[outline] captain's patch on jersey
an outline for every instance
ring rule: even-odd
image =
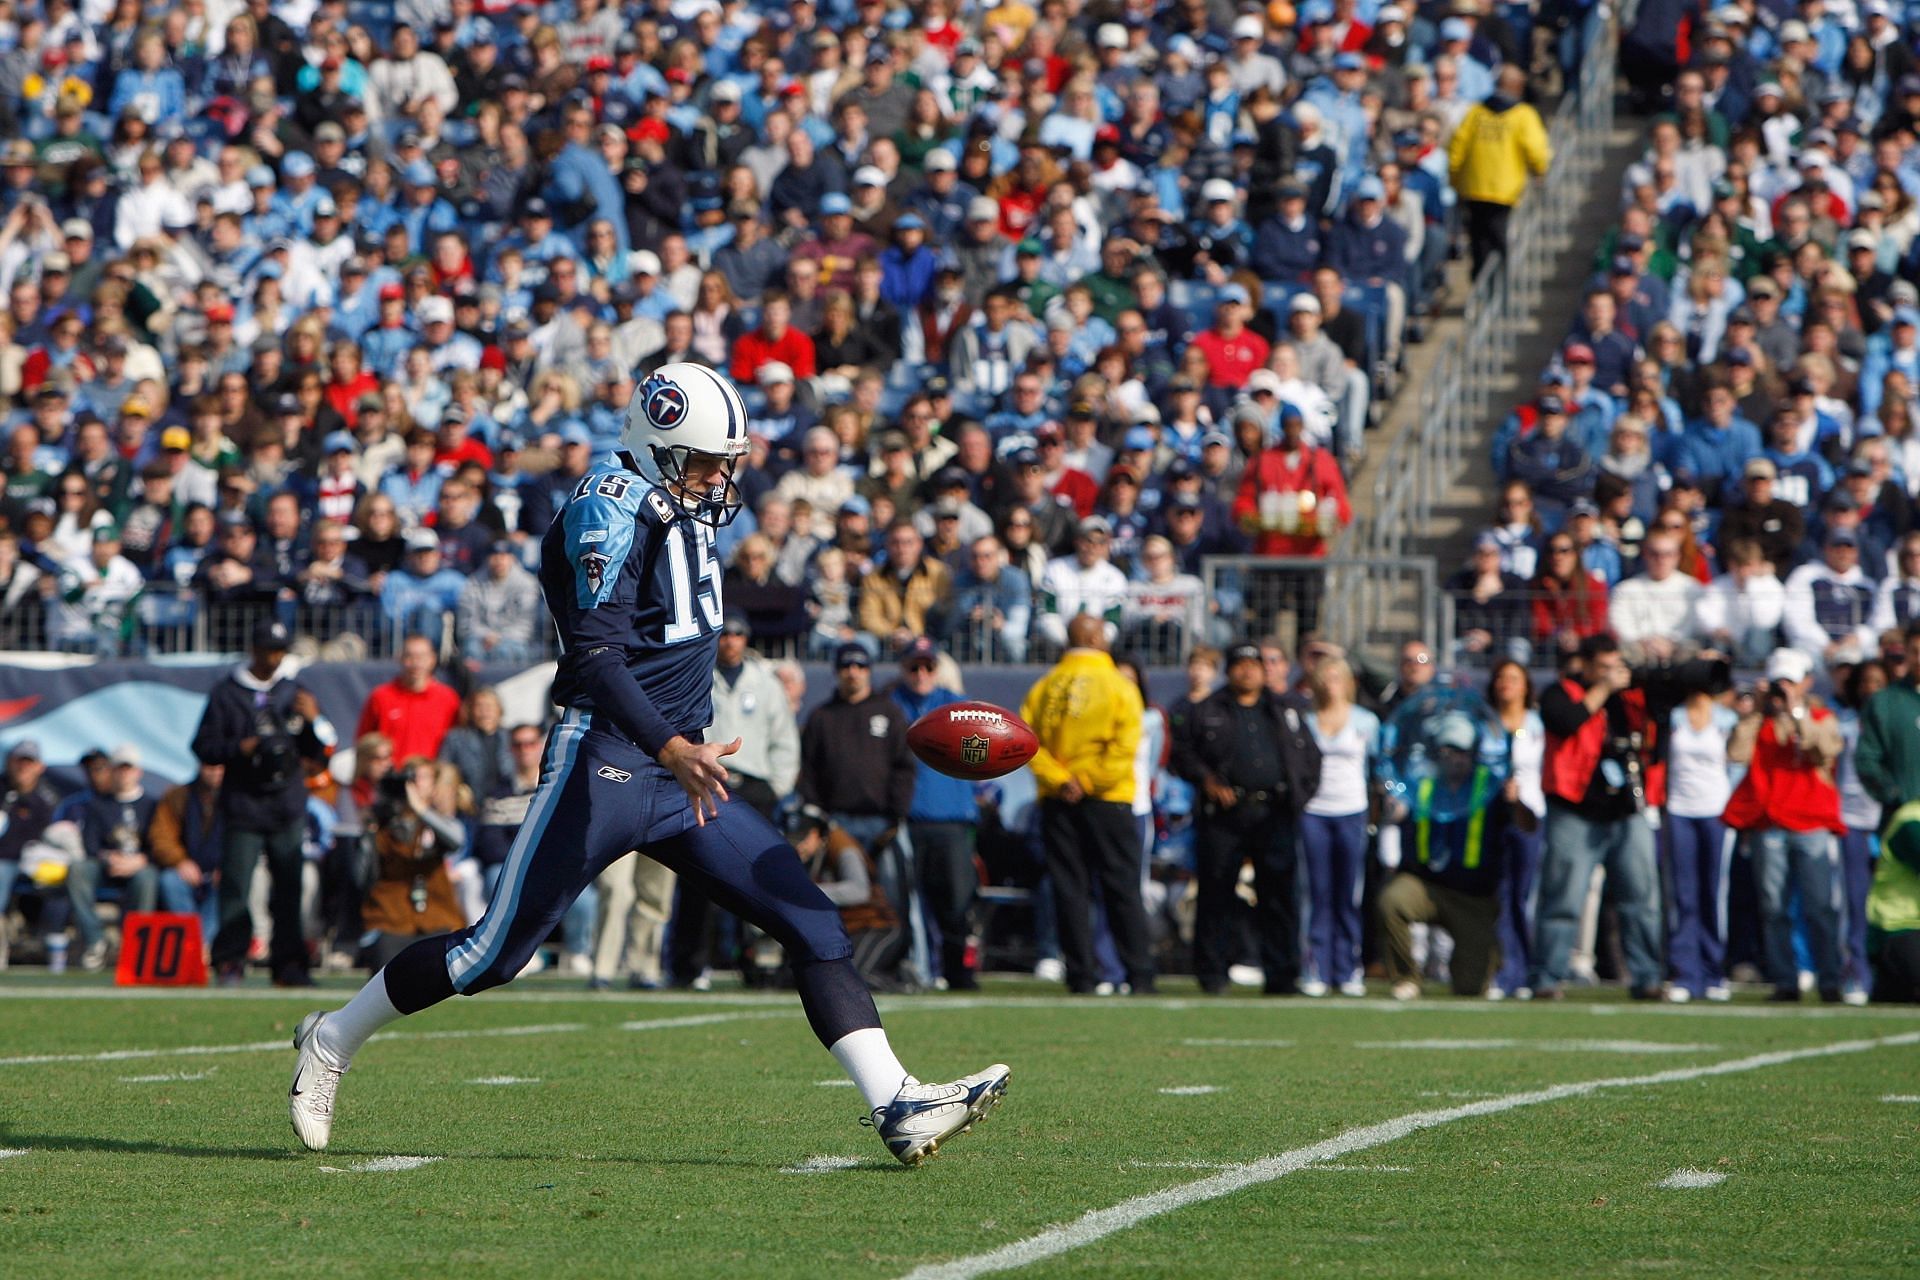
[[[664,494],[657,489],[648,491],[647,498],[660,520],[664,523],[670,522],[673,518],[672,506]]]

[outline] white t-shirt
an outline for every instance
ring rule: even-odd
[[[1346,723],[1339,732],[1330,738],[1322,733],[1317,711],[1309,719],[1322,753],[1320,781],[1313,797],[1305,808],[1305,813],[1327,817],[1343,817],[1366,811],[1368,804],[1368,783],[1371,759],[1377,747],[1380,727],[1378,718],[1370,711],[1357,706],[1350,709]]]
[[[1520,729],[1512,734],[1510,739],[1511,775],[1517,783],[1520,802],[1537,817],[1545,816],[1545,801],[1542,778],[1545,746],[1544,726],[1537,711],[1529,710]]]
[[[1684,705],[1672,712],[1668,753],[1667,810],[1671,816],[1686,818],[1721,817],[1733,791],[1726,751],[1727,741],[1738,719],[1732,709],[1715,705],[1706,729],[1694,729]]]

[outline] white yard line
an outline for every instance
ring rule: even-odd
[[[824,1155],[817,1155],[781,1169],[781,1173],[806,1175],[839,1172],[859,1168],[865,1161],[855,1157]]]
[[[125,1077],[120,1077],[120,1082],[138,1084],[183,1082],[203,1080],[215,1075],[218,1069],[211,1067],[203,1071],[193,1072],[177,1071]]]
[[[1211,1085],[1186,1085],[1180,1086],[1163,1087],[1158,1090],[1160,1094],[1179,1097],[1209,1095],[1225,1091],[1223,1087]]]
[[[31,1149],[25,1148],[0,1148],[0,1159],[5,1159],[23,1156],[28,1154]]]
[[[379,1173],[409,1171],[440,1161],[441,1157],[431,1156],[390,1156],[377,1158],[344,1168],[325,1166],[318,1166],[318,1171],[329,1173]]]
[[[839,1078],[816,1081],[816,1087],[837,1088],[855,1088],[855,1082],[850,1079]]]
[[[1728,1177],[1727,1173],[1716,1171],[1704,1171],[1686,1168],[1676,1170],[1654,1185],[1662,1189],[1688,1190],[1709,1188],[1724,1182]]]
[[[1356,1042],[1353,1048],[1368,1050],[1463,1051],[1522,1049],[1541,1052],[1643,1054],[1699,1053],[1717,1050],[1720,1046],[1708,1043],[1679,1043],[1638,1040],[1575,1039],[1408,1039],[1410,1040]]]
[[[506,1086],[541,1083],[540,1078],[528,1078],[509,1075],[501,1075],[476,1078],[465,1082],[471,1085],[486,1086]]]
[[[1439,1110],[1411,1113],[1255,1162],[1233,1166],[1213,1176],[1124,1201],[987,1252],[915,1268],[905,1280],[963,1280],[1025,1266],[1083,1248],[1150,1219],[1275,1180],[1310,1167],[1391,1143],[1417,1132],[1466,1119],[1589,1095],[1603,1090],[1647,1087],[1741,1073],[1808,1059],[1858,1053],[1886,1047],[1920,1044],[1920,1031],[1873,1039],[1845,1041],[1816,1047],[1767,1053],[1631,1077],[1610,1077],[1522,1092]]]
[[[746,1020],[761,1020],[793,1016],[787,1011],[713,1013],[646,1020],[630,1021],[618,1025],[620,1030],[641,1032],[699,1026]],[[796,1005],[793,1013],[799,1013]]]
[[[1191,1047],[1247,1048],[1292,1048],[1296,1042],[1283,1039],[1241,1039],[1219,1038],[1186,1038],[1181,1041],[1182,1046]]]
[[[1881,1097],[1880,1102],[1894,1104],[1920,1104],[1920,1095],[1911,1095],[1889,1094]]]

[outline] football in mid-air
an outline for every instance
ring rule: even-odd
[[[1040,747],[1034,731],[1015,713],[986,702],[966,701],[937,708],[914,722],[908,730],[908,744],[916,756],[928,766],[948,776],[965,779],[991,779],[1011,772],[1030,762]]]

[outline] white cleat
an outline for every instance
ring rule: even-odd
[[[945,1084],[924,1084],[910,1080],[887,1106],[876,1108],[864,1122],[876,1129],[892,1155],[911,1168],[937,1153],[942,1144],[967,1131],[986,1117],[1004,1096],[1010,1077],[1009,1067],[997,1063],[984,1070]]]
[[[345,1069],[331,1066],[319,1055],[314,1035],[326,1015],[319,1011],[307,1015],[298,1025],[293,1040],[298,1056],[289,1094],[289,1109],[293,1128],[304,1145],[311,1150],[323,1150],[328,1145],[339,1083]]]
[[[1355,999],[1365,998],[1368,994],[1368,988],[1363,978],[1352,978],[1340,984],[1339,990],[1342,996]]]
[[[1691,991],[1687,988],[1679,986],[1668,986],[1665,992],[1665,999],[1667,1003],[1676,1004],[1689,1004],[1693,998]]]
[[[1303,996],[1311,998],[1325,998],[1329,992],[1329,987],[1325,982],[1316,978],[1305,978],[1297,981],[1296,986],[1298,993]]]

